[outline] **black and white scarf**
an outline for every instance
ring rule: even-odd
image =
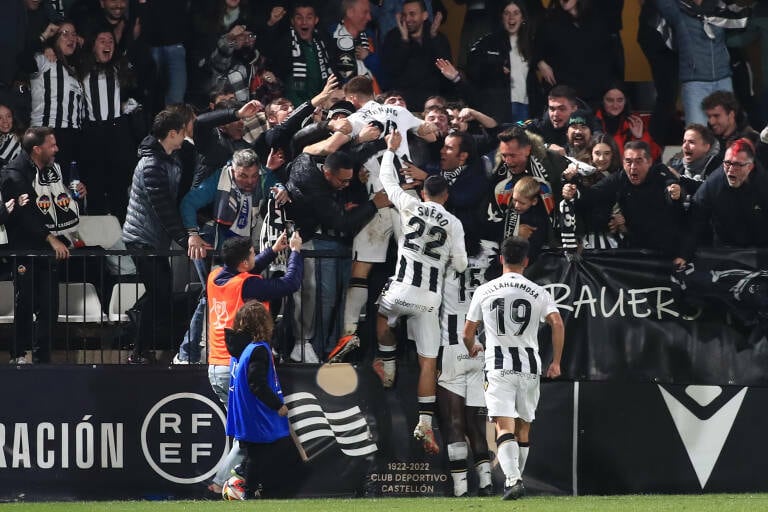
[[[711,30],[713,26],[729,29],[744,29],[751,14],[751,8],[742,0],[715,0],[705,3],[703,8],[697,5],[691,0],[679,0],[680,7],[684,14],[698,18],[702,21],[704,31],[710,39],[715,39],[715,33]],[[659,15],[656,29],[661,35],[667,47],[674,50],[673,34],[670,26],[664,18]]]
[[[302,55],[301,47],[299,38],[292,26],[290,29],[292,50],[292,78],[300,80],[306,80],[307,76],[307,64]],[[331,75],[331,69],[328,60],[328,54],[323,42],[318,36],[315,30],[315,36],[312,40],[318,60],[321,76],[323,82]]]
[[[505,237],[517,235],[519,228],[519,215],[515,210],[512,204],[512,194],[515,183],[523,176],[531,176],[540,183],[540,197],[550,219],[550,222],[554,224],[556,217],[555,206],[547,170],[541,161],[536,156],[531,155],[525,172],[515,175],[508,171],[507,166],[503,163],[497,168],[493,188],[493,197],[488,207],[488,221],[493,222],[503,222],[504,228],[503,232]]]
[[[445,178],[449,185],[452,186],[463,172],[466,168],[466,165],[462,165],[452,170],[441,170],[441,174],[443,178]]]
[[[58,164],[54,163],[49,167],[37,170],[33,185],[36,195],[36,206],[44,216],[46,229],[53,234],[66,236],[72,240],[79,222],[79,209],[77,201],[73,200],[69,190],[63,182],[61,170]]]

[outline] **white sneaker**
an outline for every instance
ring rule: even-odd
[[[187,365],[191,363],[187,360],[181,360],[179,356],[179,354],[176,354],[173,359],[172,362],[173,365]]]
[[[17,365],[22,365],[31,364],[26,358],[25,356],[19,356],[21,357],[13,358],[10,360],[10,364]]]
[[[301,362],[313,364],[316,364],[320,362],[318,357],[315,352],[310,342],[303,342],[304,359],[302,361],[302,344],[296,343],[290,355],[290,359],[295,362]]]

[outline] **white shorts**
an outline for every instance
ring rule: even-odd
[[[464,344],[443,345],[439,369],[438,385],[447,390],[464,398],[466,407],[485,407],[483,368],[484,364],[482,353],[471,359]]]
[[[382,263],[386,261],[388,245],[393,232],[393,213],[397,215],[396,209],[388,208],[383,208],[378,210],[374,216],[353,239],[353,260],[358,261],[372,263]]]
[[[390,327],[394,327],[402,316],[408,318],[408,335],[415,343],[418,355],[429,358],[436,358],[440,347],[439,301],[437,296],[438,304],[431,304],[435,300],[417,301],[413,299],[427,295],[434,295],[396,281],[392,281],[386,286],[378,300],[380,314],[386,317]]]
[[[485,394],[489,418],[502,417],[519,418],[529,423],[535,419],[535,412],[540,394],[540,375],[516,372],[509,370],[491,370],[486,373],[487,384]]]

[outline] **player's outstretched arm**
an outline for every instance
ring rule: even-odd
[[[558,378],[561,374],[560,364],[562,356],[564,344],[564,325],[559,312],[553,312],[546,316],[546,322],[550,325],[552,333],[553,355],[553,360],[548,369],[546,376],[549,378]]]

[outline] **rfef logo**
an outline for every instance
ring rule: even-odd
[[[226,456],[229,450],[229,444],[226,438],[226,418],[221,408],[212,400],[200,394],[183,392],[167,396],[155,404],[147,414],[142,424],[141,433],[142,450],[148,464],[159,475],[172,482],[182,484],[193,484],[207,480],[214,475],[220,463]]]

